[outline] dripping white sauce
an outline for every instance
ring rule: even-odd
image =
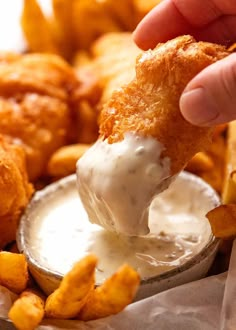
[[[110,231],[114,231],[120,233],[131,236],[145,235],[149,232],[148,219],[149,207],[154,196],[158,194],[168,187],[173,178],[170,178],[170,159],[166,157],[162,159],[161,154],[164,149],[161,143],[151,137],[142,137],[132,133],[127,133],[122,141],[110,144],[106,141],[98,140],[83,156],[77,163],[78,188],[81,200],[87,212],[90,221],[99,225]]]

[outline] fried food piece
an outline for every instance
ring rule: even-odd
[[[79,83],[73,70],[61,57],[51,54],[27,54],[17,57],[9,63],[7,63],[12,65],[0,65],[0,72],[1,76],[0,83],[0,94],[3,96],[14,96],[17,92],[17,94],[25,92],[33,92],[58,98],[65,101],[68,101],[69,97],[73,95],[74,88],[77,88]]]
[[[8,100],[0,98],[0,132],[11,137],[13,142],[18,144],[23,147],[26,153],[26,159],[27,169],[30,180],[34,180],[44,173],[48,159],[55,150],[66,143],[66,135],[70,124],[69,119],[69,110],[66,104],[58,99],[47,96],[43,96],[31,93],[27,93],[16,99],[8,99]]]
[[[91,57],[89,57],[87,53],[80,51],[76,57],[76,71],[80,81],[81,81],[81,87],[78,91],[78,97],[81,101],[78,105],[77,117],[78,125],[78,134],[77,141],[83,143],[94,143],[98,136],[98,131],[99,113],[102,106],[111,95],[114,90],[119,88],[124,84],[132,80],[135,75],[135,63],[137,55],[142,51],[136,46],[132,39],[132,34],[127,32],[111,32],[103,35],[94,42],[91,49]]]
[[[15,59],[10,63],[0,64],[0,133],[11,137],[12,141],[22,146],[26,153],[27,169],[30,180],[35,180],[41,176],[44,172],[51,154],[60,147],[69,142],[70,134],[74,92],[79,87],[79,82],[73,70],[66,62],[56,55],[36,54],[27,54]]]
[[[24,255],[23,254],[13,253],[4,251],[0,251],[0,285],[4,286],[13,292],[18,294],[25,290],[29,279],[28,267],[26,259]]]
[[[133,0],[134,4],[135,11],[136,15],[136,24],[140,22],[143,17],[152,9],[162,1],[160,0]]]
[[[135,76],[135,66],[136,58],[142,51],[137,47],[132,38],[132,34],[129,32],[109,32],[111,33],[106,33],[101,36],[92,44],[91,51],[91,56],[88,55],[88,52],[80,51],[76,55],[74,64],[76,67],[78,76],[82,83],[82,88],[80,88],[79,93],[80,99],[86,100],[93,105],[99,101],[99,109],[103,103],[109,98],[114,90],[131,81]]]
[[[0,249],[5,247],[9,243],[15,240],[16,230],[18,226],[19,219],[24,209],[28,203],[33,192],[33,186],[29,183],[26,169],[25,154],[24,150],[20,146],[9,143],[6,137],[0,136],[0,194],[1,198],[0,209]]]
[[[227,139],[226,155],[225,170],[224,174],[225,174],[222,192],[222,197],[223,203],[227,204],[236,203],[236,130],[236,121],[233,121],[228,124]]]
[[[107,33],[100,37],[93,45],[91,51],[94,58],[93,65],[99,78],[100,83],[103,88],[103,92],[100,104],[103,104],[111,95],[113,91],[119,88],[123,85],[131,81],[135,76],[135,67],[136,57],[142,52],[135,44],[132,38],[132,34],[128,32],[121,32],[117,33],[113,32],[114,33]]]
[[[87,151],[90,146],[89,144],[73,144],[75,145],[70,145],[59,148],[52,156],[49,161],[48,166],[48,174],[55,177],[62,177],[75,173],[77,160]]]
[[[129,266],[125,264],[118,269],[116,273],[109,278],[100,286],[98,286],[95,290],[91,291],[85,304],[82,308],[78,316],[78,319],[85,321],[97,319],[105,317],[114,314],[116,314],[123,310],[126,306],[132,302],[135,296],[139,286],[140,280],[138,273]]]
[[[82,87],[79,91],[79,98],[86,100],[93,105],[96,104],[99,110],[103,104],[109,98],[114,90],[119,88],[133,79],[135,75],[135,64],[137,55],[141,53],[141,50],[137,47],[132,39],[132,34],[128,32],[109,32],[111,33],[106,33],[97,39],[93,44],[91,48],[91,57],[86,57],[84,53],[78,52],[78,58],[75,64],[77,69],[77,73],[82,83]]]
[[[28,289],[21,293],[20,297],[14,302],[8,314],[9,319],[11,320],[18,330],[34,330],[39,325],[42,320],[44,316],[44,300],[42,296],[38,292]]]
[[[203,171],[209,171],[213,169],[214,165],[212,158],[211,158],[204,152],[200,152],[193,156],[193,157],[188,163],[184,170],[186,170],[196,174]]]
[[[77,109],[75,109],[77,116],[78,128],[77,141],[84,144],[90,144],[96,141],[98,137],[98,113],[96,107],[95,107],[91,105],[86,101],[81,101],[78,105]]]
[[[187,165],[185,169],[189,171],[198,175],[208,183],[221,195],[224,182],[225,172],[226,153],[227,143],[225,137],[227,125],[220,125],[215,127],[213,133],[212,142],[209,146],[205,152],[201,152],[196,154],[190,161]]]
[[[73,35],[72,20],[73,0],[67,1],[69,0],[52,0],[53,16],[52,25],[51,23],[52,32],[55,42],[62,56],[67,59],[70,59],[72,54],[73,48],[73,40],[74,36]]]
[[[1,51],[0,54],[0,65],[3,65],[12,63],[21,58],[22,55],[17,53],[14,53],[6,51]]]
[[[229,51],[234,52],[236,51],[236,43],[232,44],[228,49]]]
[[[75,48],[85,50],[89,49],[91,45],[98,37],[107,32],[121,31],[121,27],[119,25],[109,13],[104,6],[104,1],[88,0],[75,0],[73,3],[73,14],[72,18],[75,40],[74,38]]]
[[[26,38],[28,45],[30,51],[35,52],[59,53],[55,42],[53,38],[49,23],[45,17],[40,6],[38,4],[36,0],[24,0],[23,11],[22,10],[21,23],[22,29]]]
[[[226,141],[224,137],[225,136],[219,135],[217,136],[213,137],[212,142],[208,148],[206,152],[206,153],[212,160],[214,164],[214,167],[209,171],[203,171],[198,175],[204,180],[208,183],[220,194],[222,193],[222,190],[224,182],[225,172],[226,150]]]
[[[106,11],[107,10],[109,14],[113,19],[114,21],[118,22],[124,31],[132,31],[136,27],[135,14],[135,9],[133,4],[133,0],[121,0],[117,1],[111,0],[106,0],[102,2]]]
[[[72,318],[76,316],[86,301],[89,293],[94,287],[94,283],[95,281],[94,277],[95,269],[97,262],[97,258],[92,255],[88,255],[74,265],[72,269],[65,275],[58,289],[57,289],[47,298],[45,308],[46,317],[52,318],[65,319]]]
[[[210,144],[212,132],[211,128],[193,126],[183,118],[179,109],[179,101],[181,94],[189,81],[204,68],[229,54],[225,47],[219,45],[203,42],[197,42],[190,36],[182,36],[158,45],[154,50],[150,50],[138,56],[136,63],[136,77],[130,82],[114,92],[107,102],[105,103],[100,115],[100,136],[96,144],[78,160],[77,167],[78,187],[81,199],[88,214],[91,222],[99,224],[109,230],[123,233],[127,235],[144,235],[149,232],[148,223],[148,209],[153,198],[162,191],[167,188],[176,175],[180,172],[197,152],[205,150]]]
[[[215,236],[219,238],[226,239],[231,239],[236,237],[236,204],[229,204],[225,205],[221,205],[210,211],[205,215],[208,219],[210,223],[213,234]]]
[[[160,44],[152,51],[148,51],[138,57],[136,64],[136,78],[131,83],[119,90],[113,93],[111,98],[104,107],[101,114],[100,135],[103,140],[107,138],[109,143],[114,143],[122,140],[126,132],[132,131],[144,136],[151,136],[155,138],[165,146],[165,150],[162,156],[169,156],[172,161],[171,172],[174,174],[180,171],[190,158],[200,150],[204,150],[209,143],[209,129],[194,126],[184,120],[179,110],[179,99],[183,90],[189,81],[199,72],[207,66],[224,57],[229,54],[223,46],[202,42],[196,42],[191,36],[184,36],[173,39],[165,44]],[[114,109],[113,113],[109,112],[111,108]],[[172,140],[176,137],[175,142]]]
[[[100,99],[102,92],[102,87],[101,80],[98,73],[98,70],[91,59],[90,61],[85,64],[81,65],[79,63],[75,64],[78,65],[76,72],[78,77],[81,82],[81,85],[77,92],[77,97],[78,99],[83,101],[88,102],[89,105],[94,106],[97,104]]]

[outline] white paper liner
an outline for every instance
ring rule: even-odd
[[[221,318],[220,330],[235,330],[236,328],[236,240],[234,240],[234,241],[231,254],[230,262],[227,279],[226,281],[224,294],[222,307]]]

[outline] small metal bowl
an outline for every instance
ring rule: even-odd
[[[76,175],[71,175],[56,182],[37,192],[26,209],[21,219],[17,235],[17,244],[19,249],[27,258],[30,272],[40,287],[47,295],[54,291],[58,286],[63,276],[63,274],[51,269],[38,260],[33,252],[34,247],[29,239],[30,229],[33,223],[39,219],[39,211],[53,206],[60,196],[70,194],[73,190],[73,193],[77,194],[76,179]],[[181,265],[165,272],[151,277],[142,279],[140,287],[136,297],[136,301],[176,286],[202,278],[206,275],[213,262],[218,249],[219,241],[210,233],[209,238],[199,253],[195,255]],[[204,213],[220,204],[220,200],[216,192],[206,183],[198,177],[187,172],[182,172],[178,178],[183,186],[183,190],[186,185],[190,185],[193,193],[193,198],[199,198],[199,208],[202,208],[202,202],[204,199]],[[52,245],[54,242],[47,242]],[[43,214],[47,214],[46,210]]]

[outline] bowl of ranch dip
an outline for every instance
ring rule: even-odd
[[[96,224],[91,224],[79,198],[75,174],[51,184],[35,194],[21,219],[17,236],[18,249],[26,256],[32,276],[45,293],[49,294],[57,288],[64,274],[68,272],[74,263],[89,253],[95,253],[99,259],[96,271],[96,285],[101,284],[123,264],[127,263],[137,270],[141,277],[141,284],[137,296],[137,300],[147,297],[172,287],[204,277],[207,273],[215,257],[219,242],[213,235],[208,221],[204,215],[220,203],[218,195],[210,186],[197,176],[183,171],[170,186],[167,190],[158,195],[151,204],[149,214],[149,222],[150,234],[143,236],[126,236],[109,231]]]

